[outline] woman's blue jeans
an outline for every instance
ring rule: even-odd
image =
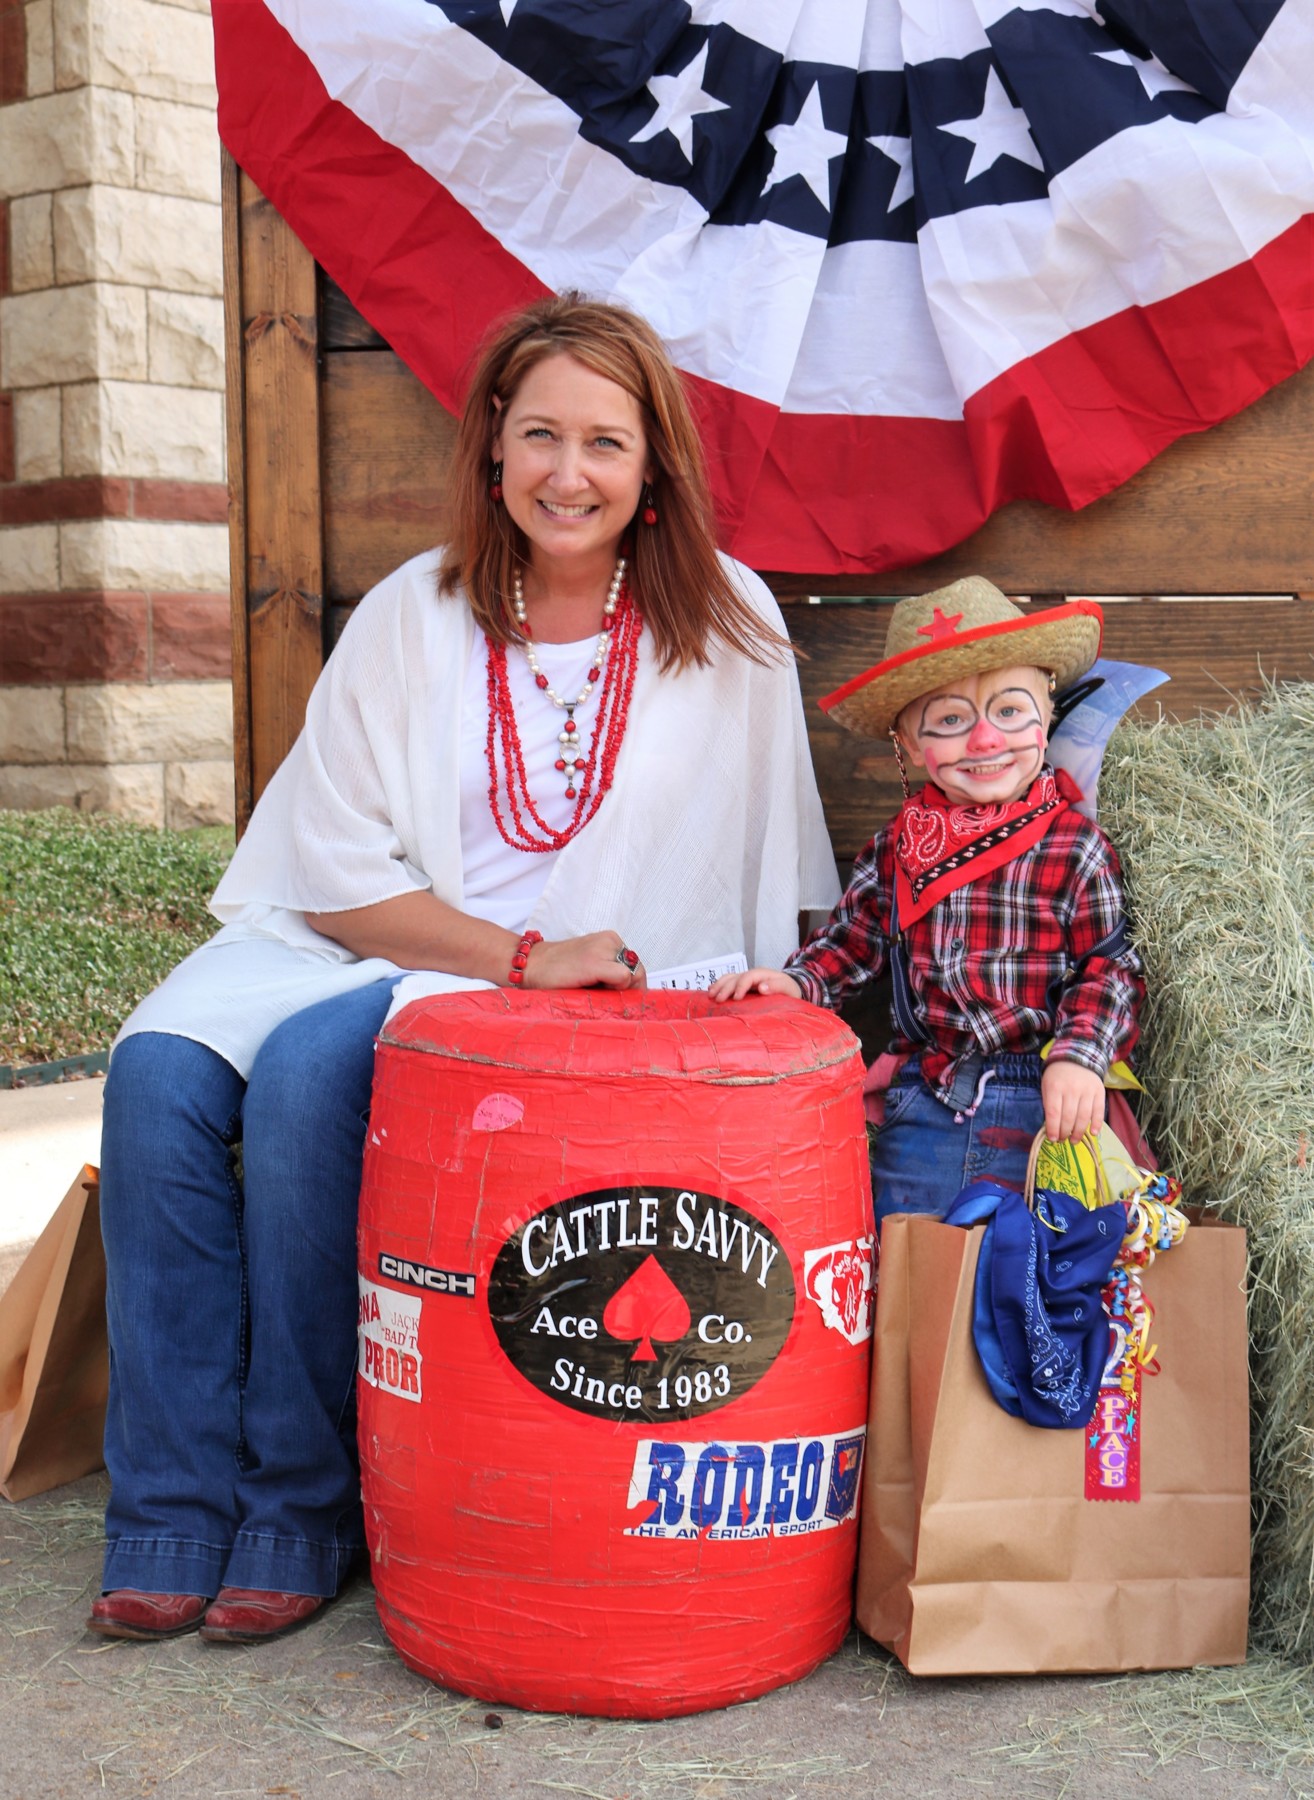
[[[391,978],[309,1007],[278,1026],[262,1046],[247,1083],[220,1055],[188,1039],[154,1032],[130,1037],[115,1050],[105,1090],[100,1204],[107,1259],[111,1370],[105,1449],[111,1485],[103,1586],[213,1596],[225,1585],[330,1596],[364,1543],[355,1433],[357,1207],[376,1038],[392,996]]]
[[[886,1094],[885,1122],[877,1129],[870,1158],[877,1231],[893,1213],[943,1214],[965,1184],[985,1177],[1020,1191],[1023,1187],[1031,1142],[1044,1121],[1040,1087],[1043,1065],[1039,1055],[1005,1054],[984,1060],[964,1086],[964,1107],[957,1110],[937,1097],[922,1079],[917,1057],[904,1064]],[[979,1090],[980,1097],[972,1113],[965,1110]],[[988,1074],[989,1078],[978,1091],[979,1077]]]

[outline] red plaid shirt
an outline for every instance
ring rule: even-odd
[[[962,1060],[971,1054],[1036,1053],[1052,1036],[1054,1057],[1079,1063],[1104,1078],[1113,1062],[1129,1054],[1138,1037],[1137,1015],[1144,993],[1140,959],[1125,938],[1121,873],[1115,850],[1100,829],[1071,807],[1061,813],[1041,840],[1001,868],[958,887],[902,932],[915,1013],[930,1046],[896,1033],[891,1048],[901,1054],[921,1052],[923,1077],[946,1095]],[[895,835],[892,824],[879,833],[855,863],[852,880],[830,917],[786,963],[808,1000],[833,1009],[887,968]]]

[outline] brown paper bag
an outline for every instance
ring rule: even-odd
[[[105,1309],[106,1271],[99,1224],[98,1171],[85,1165],[0,1300],[0,1493],[10,1500],[23,1499],[103,1467],[103,1439],[108,1380],[108,1352]]]
[[[983,1227],[968,1231],[921,1217],[893,1217],[883,1229],[856,1607],[859,1625],[918,1675],[1106,1671],[1240,1663],[1245,1659],[1249,1588],[1250,1503],[1243,1231],[1206,1218],[1194,1220],[1182,1245],[1159,1256],[1142,1280],[1152,1305],[1160,1373],[1142,1376],[1140,1501],[1085,1499],[1086,1431],[1034,1429],[996,1405],[979,1366],[971,1331],[973,1286]]]

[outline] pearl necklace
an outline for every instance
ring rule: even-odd
[[[524,653],[536,685],[556,707],[567,714],[558,742],[563,747],[553,766],[566,776],[565,798],[577,798],[577,780],[586,770],[575,717],[575,710],[587,701],[606,665],[614,619],[624,579],[626,559],[619,557],[603,608],[603,620],[585,683],[573,701],[557,694],[538,664],[528,620],[520,571],[516,570],[513,577],[513,613],[524,640]]]

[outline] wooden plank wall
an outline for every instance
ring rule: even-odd
[[[814,700],[880,657],[888,600],[979,570],[1010,592],[1047,604],[1062,595],[1122,596],[1106,608],[1108,654],[1165,668],[1174,681],[1148,704],[1184,717],[1257,691],[1264,678],[1314,678],[1314,366],[1223,427],[1180,442],[1110,497],[1074,516],[1026,502],[1007,507],[964,544],[934,561],[868,582],[764,573],[783,601],[819,595],[822,603],[789,606],[790,632],[806,656],[801,669],[816,764],[838,857],[846,863],[898,799],[892,760],[885,748],[858,741],[819,713]],[[239,817],[242,822],[298,730],[308,689],[353,605],[376,580],[443,536],[443,494],[455,423],[328,279],[253,185],[226,161],[225,193]]]
[[[223,180],[226,334],[231,510],[230,558],[234,599],[234,697],[236,785],[239,828],[300,730],[308,695],[325,657],[317,272],[315,264],[274,208],[226,155]]]

